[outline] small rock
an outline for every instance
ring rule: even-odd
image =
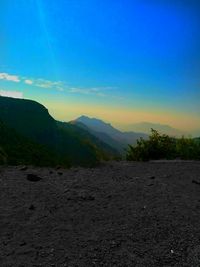
[[[35,210],[35,207],[32,203],[29,208],[29,210]]]
[[[61,169],[61,166],[57,166],[56,169],[57,170]]]
[[[20,246],[25,246],[26,244],[26,242],[22,242],[21,244],[20,242]]]
[[[24,166],[19,170],[24,171],[28,169],[28,167],[26,166]]]
[[[87,201],[91,201],[95,200],[95,197],[87,192],[83,191],[81,192],[79,192],[78,197],[80,200]]]
[[[59,174],[60,176],[64,174],[62,172],[58,172],[58,176]]]
[[[192,183],[199,185],[200,185],[200,181],[192,180]]]
[[[34,174],[27,174],[27,180],[33,182],[37,182],[41,180],[41,179],[43,179],[38,176]]]
[[[81,196],[81,199],[87,201],[91,201],[95,200],[95,197],[90,195],[86,196]]]

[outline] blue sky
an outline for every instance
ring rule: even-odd
[[[107,1],[87,0],[6,0],[1,3],[0,21],[3,26],[0,32],[1,37],[0,66],[0,91],[17,91],[22,92],[24,97],[34,99],[46,105],[51,113],[58,119],[67,120],[82,114],[101,117],[119,125],[146,120],[163,123],[168,123],[181,128],[200,128],[200,110],[199,106],[200,92],[200,21],[199,17],[200,5],[197,1],[178,1],[134,0],[130,1],[114,0]],[[121,116],[117,116],[121,110]]]

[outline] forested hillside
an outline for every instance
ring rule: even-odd
[[[34,101],[21,99],[17,99],[5,97],[0,97],[0,104],[1,136],[0,145],[8,156],[8,163],[15,163],[24,162],[36,164],[51,164],[58,163],[66,165],[75,165],[92,166],[104,160],[118,156],[118,153],[113,149],[99,140],[88,132],[75,126],[71,125],[59,123],[50,116],[47,109],[40,104]],[[39,160],[33,159],[33,152],[34,150]]]

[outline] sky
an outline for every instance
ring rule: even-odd
[[[54,118],[64,121],[72,120],[81,115],[86,115],[103,119],[122,129],[136,122],[145,121],[167,124],[180,129],[187,130],[200,129],[200,16],[200,2],[191,0],[73,0],[1,0],[0,5],[0,39],[1,43],[0,54],[0,95],[4,95],[35,100],[45,105]]]

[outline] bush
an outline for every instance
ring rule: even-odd
[[[180,157],[182,159],[189,160],[196,159],[200,159],[200,144],[197,140],[189,138],[185,138],[183,137],[179,139],[177,139],[176,146],[176,150],[178,157]]]
[[[127,160],[142,161],[154,160],[163,159],[173,159],[177,158],[184,159],[200,159],[200,143],[194,139],[188,138],[183,137],[179,139],[174,138],[167,135],[158,133],[155,129],[151,129],[151,134],[148,140],[145,140],[141,137],[137,142],[136,146],[129,145],[126,156]]]
[[[6,164],[7,162],[7,155],[6,154],[0,146],[0,165]]]

